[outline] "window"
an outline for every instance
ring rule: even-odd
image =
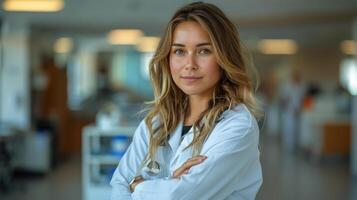
[[[340,69],[340,81],[343,86],[353,95],[357,95],[357,63],[355,59],[356,58],[350,58],[342,61]]]

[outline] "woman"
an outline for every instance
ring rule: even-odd
[[[164,35],[150,64],[150,73],[155,95],[155,99],[145,120],[141,122],[133,137],[133,141],[120,163],[112,178],[112,200],[123,199],[187,199],[191,200],[204,199],[254,199],[262,183],[262,177],[258,146],[259,130],[254,116],[257,112],[257,106],[253,94],[253,86],[247,74],[248,69],[243,57],[237,31],[235,27],[219,8],[213,5],[199,2],[190,4],[178,10],[171,19]]]

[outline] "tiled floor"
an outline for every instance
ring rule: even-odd
[[[81,161],[78,156],[76,156],[66,161],[46,176],[32,176],[30,179],[27,174],[25,178],[18,178],[14,180],[14,186],[11,190],[10,195],[5,195],[0,193],[0,200],[81,200]]]
[[[357,199],[357,182],[351,180],[349,173],[348,164],[346,161],[338,162],[331,162],[323,164],[319,164],[313,163],[301,156],[284,153],[275,140],[264,137],[264,141],[261,146],[262,156],[262,162],[264,177],[264,182],[256,200],[321,200],[319,199],[328,200],[352,200]],[[39,177],[32,179],[18,179],[11,195],[0,194],[0,200],[81,200],[81,162],[78,157],[74,157],[60,166],[50,174],[44,177]]]
[[[356,193],[357,189],[357,181],[351,179],[347,160],[329,159],[322,162],[314,162],[310,160],[305,156],[288,153],[285,153],[275,139],[264,137],[264,141],[262,144],[262,162],[264,182],[262,187],[257,197],[257,200],[320,200],[353,200],[357,199]]]

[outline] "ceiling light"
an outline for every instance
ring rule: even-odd
[[[63,37],[64,38],[60,38],[55,41],[54,46],[54,51],[57,53],[67,53],[71,51],[73,47],[73,42],[71,38]]]
[[[54,12],[62,10],[64,6],[64,4],[63,0],[5,0],[3,3],[3,9],[6,11],[30,12]]]
[[[258,49],[264,54],[285,54],[287,55],[296,53],[298,48],[296,43],[294,40],[288,39],[264,39],[258,42]]]
[[[349,55],[357,55],[357,51],[356,42],[352,40],[344,40],[346,41],[342,41],[340,47],[341,47],[341,51],[346,54]]]
[[[135,29],[118,29],[110,31],[107,38],[109,43],[115,45],[136,45],[140,42],[140,38],[143,36],[143,32],[141,30]]]
[[[138,51],[143,52],[155,52],[160,40],[160,38],[158,37],[142,37],[140,40],[139,44],[137,46]]]

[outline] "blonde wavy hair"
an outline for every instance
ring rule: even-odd
[[[169,58],[173,37],[173,33],[178,24],[187,21],[194,21],[200,24],[209,35],[218,64],[222,71],[222,76],[213,93],[207,109],[202,113],[197,121],[193,124],[194,136],[192,142],[186,148],[192,147],[194,156],[199,153],[205,140],[213,129],[215,127],[216,121],[225,110],[230,109],[236,105],[242,103],[258,118],[259,111],[254,94],[253,79],[248,75],[255,70],[253,66],[248,64],[243,52],[243,48],[239,39],[239,35],[235,26],[218,7],[208,3],[197,2],[189,4],[179,9],[173,16],[167,25],[166,30],[149,65],[154,94],[154,100],[149,103],[148,113],[145,120],[150,135],[149,144],[149,151],[146,159],[150,159],[155,160],[155,156],[158,146],[167,144],[169,136],[183,119],[185,114],[188,102],[186,94],[176,86],[171,76],[169,62]]]

